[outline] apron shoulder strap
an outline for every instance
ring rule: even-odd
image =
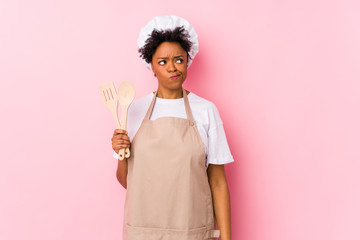
[[[193,123],[194,121],[192,113],[189,102],[187,94],[184,88],[183,89],[183,94],[185,106],[186,111],[187,115],[187,119],[191,120]]]
[[[144,120],[147,119],[145,120],[150,120],[150,118],[155,102],[155,101],[157,94],[157,90],[156,90],[151,102],[150,106],[149,107],[145,116]]]

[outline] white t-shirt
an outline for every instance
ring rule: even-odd
[[[191,92],[187,94],[192,114],[197,127],[206,152],[206,167],[210,164],[225,164],[235,162],[230,151],[223,126],[223,124],[216,106],[211,102]],[[127,119],[127,130],[131,143],[133,139],[142,122],[151,103],[154,93],[151,93],[133,102],[129,107]],[[153,111],[149,120],[154,120],[160,117],[172,117],[187,118],[185,107],[184,98],[172,99],[166,99],[157,97],[155,103]],[[114,150],[113,157],[118,160],[118,155]]]

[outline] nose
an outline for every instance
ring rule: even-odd
[[[174,62],[170,61],[168,69],[169,73],[171,71],[176,71],[177,70],[175,66]]]

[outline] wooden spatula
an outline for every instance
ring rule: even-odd
[[[121,106],[121,113],[122,111],[121,118],[121,128],[125,130],[127,129],[127,115],[128,109],[133,100],[135,96],[135,89],[132,83],[128,81],[124,81],[119,85],[118,89],[117,94],[120,106]],[[125,155],[126,159],[130,157],[130,152],[129,148],[126,148]],[[120,156],[120,154],[124,155],[124,149],[120,149],[119,154]]]
[[[122,128],[121,127],[118,117],[118,98],[115,87],[112,81],[107,83],[103,84],[99,87],[100,94],[105,105],[111,113],[115,121],[116,127],[118,129]],[[122,160],[124,159],[124,153],[122,153],[122,156],[119,156],[119,159]],[[118,153],[120,154],[121,149]]]

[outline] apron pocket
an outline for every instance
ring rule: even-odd
[[[206,231],[205,238],[203,239],[216,239],[220,237],[220,230],[218,229],[210,229]]]
[[[140,227],[136,227],[126,224],[126,226],[124,229],[124,240],[161,240],[196,240],[211,239],[214,234],[213,230],[207,230],[206,226],[202,227],[185,230],[183,229],[174,229],[160,228]]]

